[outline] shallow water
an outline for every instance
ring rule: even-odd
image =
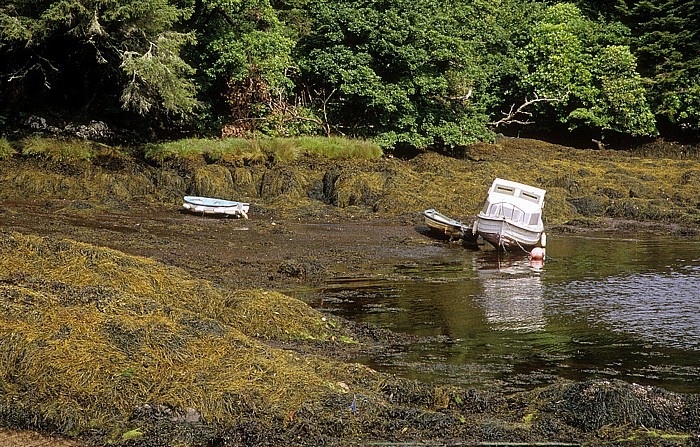
[[[700,393],[700,240],[586,238],[565,236],[550,236],[546,263],[542,266],[533,265],[523,254],[500,254],[485,247],[477,251],[448,247],[429,259],[413,260],[388,259],[367,277],[337,277],[317,290],[305,293],[303,297],[316,307],[355,321],[366,322],[391,330],[422,336],[415,344],[395,346],[378,354],[356,360],[380,370],[425,381],[510,390],[525,389],[554,382],[558,377],[577,380],[606,377],[659,386],[678,392]]]

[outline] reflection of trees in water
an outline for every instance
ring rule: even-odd
[[[483,309],[486,320],[494,329],[530,332],[543,329],[546,324],[543,306],[543,288],[538,271],[541,266],[532,266],[528,258],[499,258],[494,261],[475,266],[476,271],[483,290],[475,299]]]

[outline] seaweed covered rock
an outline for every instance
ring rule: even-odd
[[[528,139],[508,138],[494,144],[481,143],[465,148],[466,158],[455,158],[431,152],[422,153],[408,161],[389,157],[366,159],[331,159],[303,154],[293,141],[289,143],[293,158],[275,157],[260,150],[219,152],[208,147],[193,150],[187,141],[181,142],[188,150],[154,153],[145,148],[145,159],[139,159],[137,153],[101,146],[86,146],[33,139],[17,146],[16,155],[2,159],[0,199],[83,200],[100,201],[109,196],[119,202],[136,199],[141,203],[177,203],[185,193],[253,202],[261,208],[274,208],[282,214],[296,213],[321,217],[325,214],[400,216],[432,208],[466,222],[480,211],[488,187],[496,176],[538,186],[548,190],[543,218],[549,226],[584,218],[607,218],[665,222],[692,228],[698,224],[700,185],[697,159],[642,158],[630,152],[579,150]]]
[[[372,208],[378,199],[382,196],[382,192],[385,179],[382,173],[374,172],[365,172],[361,170],[352,168],[336,169],[328,170],[324,175],[323,180],[323,189],[326,202],[340,208],[344,208],[355,205],[362,205]]]
[[[700,396],[674,393],[658,387],[647,386],[615,380],[593,380],[584,382],[574,383],[552,388],[548,397],[550,410],[567,423],[584,431],[593,432],[606,427],[614,427],[629,426],[649,429],[670,430],[689,433],[700,431]]]
[[[255,332],[251,324],[297,336],[331,336],[333,323],[297,300],[274,293],[241,292],[232,297],[205,282],[191,278],[182,271],[149,260],[68,240],[53,240],[0,231],[0,353],[0,424],[49,431],[72,436],[91,436],[111,443],[130,433],[138,437],[180,435],[183,426],[202,434],[210,432],[212,427],[229,424],[253,414],[272,426],[306,401],[333,392],[337,369],[332,362],[313,370],[302,356],[264,346],[240,330]],[[252,305],[243,303],[255,299],[260,308],[253,323],[243,324],[251,314]],[[280,323],[271,321],[279,315]],[[166,440],[161,445],[174,445]]]
[[[573,204],[579,214],[585,217],[598,216],[604,215],[609,201],[604,196],[594,195],[588,195],[590,196],[577,197],[569,199],[569,202]]]
[[[280,165],[272,169],[267,169],[262,176],[259,189],[261,197],[268,199],[279,199],[284,198],[295,199],[307,196],[311,181],[304,171],[293,166]]]
[[[298,300],[277,292],[258,290],[235,291],[228,297],[227,306],[233,310],[234,320],[230,322],[244,333],[256,338],[282,340],[299,339],[328,340],[341,338],[344,334],[336,329],[337,324],[324,315]]]
[[[207,165],[195,169],[192,175],[191,181],[188,190],[192,195],[201,196],[223,198],[233,198],[233,179],[230,171],[226,167],[218,165]]]

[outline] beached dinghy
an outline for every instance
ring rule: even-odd
[[[248,218],[249,204],[246,203],[212,198],[189,196],[185,196],[182,209],[194,213],[198,213],[210,215],[215,215]]]
[[[452,240],[461,240],[464,247],[475,247],[477,243],[477,239],[478,235],[472,232],[472,227],[449,217],[432,209],[428,209],[422,212],[426,224],[432,233],[441,237],[446,237]]]
[[[458,221],[438,212],[434,209],[428,209],[423,212],[424,220],[426,224],[433,232],[453,238],[461,238],[467,230],[471,234],[471,228]]]

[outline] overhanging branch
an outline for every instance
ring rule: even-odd
[[[528,111],[526,109],[534,104],[542,102],[559,102],[565,100],[569,93],[568,92],[558,98],[540,97],[536,95],[536,97],[530,100],[526,99],[525,102],[516,108],[515,104],[511,105],[510,111],[508,113],[504,113],[504,117],[497,121],[488,124],[496,128],[501,125],[516,124],[526,125],[534,123],[528,118],[523,119],[518,117],[522,116],[529,117],[533,115]]]

